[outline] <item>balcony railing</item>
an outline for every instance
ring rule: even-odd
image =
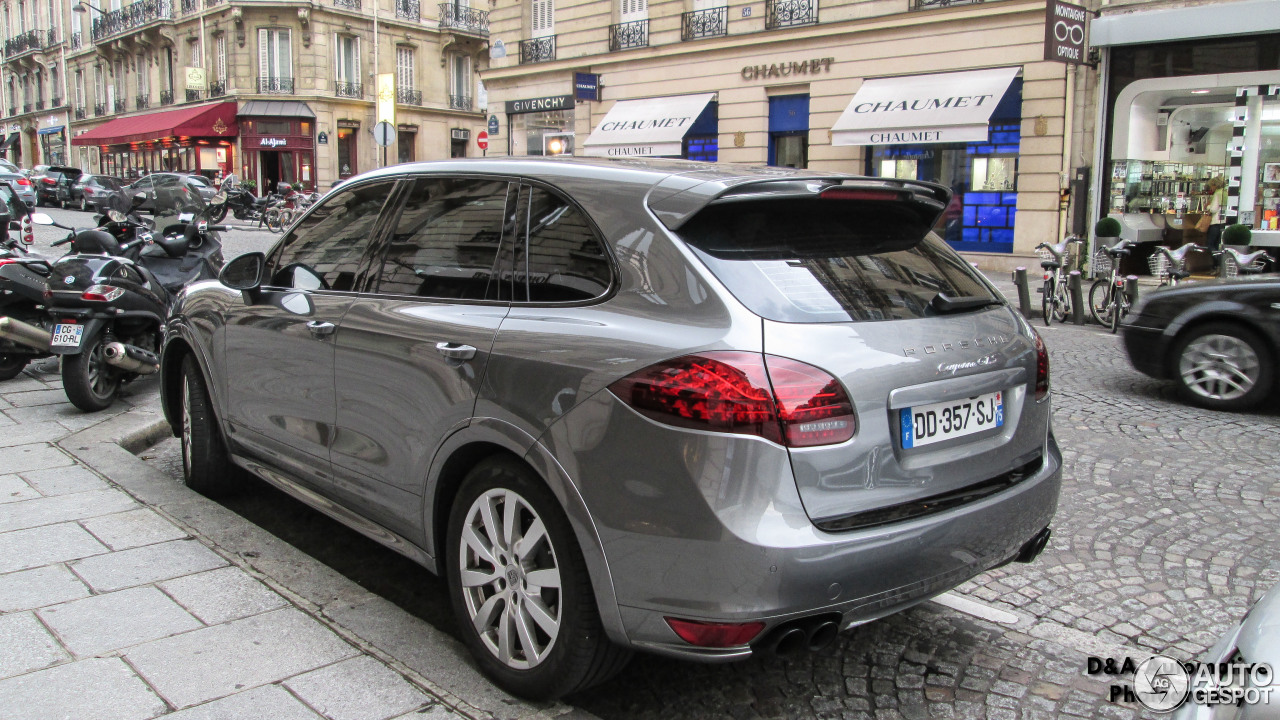
[[[185,102],[193,102],[201,100],[203,96],[203,92],[197,89],[185,89]]]
[[[43,99],[38,99],[34,104],[34,108],[37,112],[45,110],[45,104]]]
[[[359,99],[363,98],[363,88],[361,83],[356,82],[336,81],[334,85],[335,96],[342,98],[350,98]]]
[[[609,45],[610,51],[616,51],[633,48],[648,47],[648,19],[609,25]]]
[[[453,3],[440,3],[439,7],[439,25],[441,29],[448,29],[471,33],[483,36],[489,36],[489,13]]]
[[[189,14],[197,12],[201,7],[200,0],[181,0],[181,12],[184,14]]]
[[[118,99],[114,101],[114,109],[115,113],[123,113],[127,111],[127,102],[123,99]]]
[[[210,8],[215,7],[225,1],[223,0],[204,0],[205,7]]]
[[[705,9],[682,13],[682,40],[687,41],[696,39],[725,36],[727,32],[727,6]]]
[[[30,103],[24,103],[23,108],[23,113],[29,113],[33,111],[33,105]]]
[[[53,109],[60,107],[63,103],[61,98],[57,96],[53,96],[50,101],[50,108]]]
[[[212,81],[209,85],[209,97],[211,98],[220,97],[226,95],[226,83],[223,81]]]
[[[51,28],[45,32],[44,47],[49,48],[58,44],[58,35],[57,28]]]
[[[137,110],[149,109],[150,105],[150,99],[148,95],[139,95],[135,97],[135,106]]]
[[[397,88],[397,103],[421,106],[423,101],[423,95],[421,91],[403,88]]]
[[[172,90],[160,90],[160,105],[163,106],[174,104],[174,94]]]
[[[799,26],[812,25],[818,23],[818,13],[817,0],[766,0],[765,13],[766,11],[765,23],[766,29],[774,29]]]
[[[944,7],[983,3],[983,0],[911,0],[909,10],[920,10]]]
[[[291,77],[258,77],[258,92],[265,94],[294,94],[294,79]]]
[[[81,48],[83,43],[83,32],[77,31],[70,34],[70,41],[71,49],[74,50]]]
[[[107,104],[95,104],[94,109],[94,116],[99,117],[107,113]]]
[[[76,120],[83,120],[87,118],[87,109],[82,107],[74,109],[74,116]]]
[[[16,56],[31,50],[42,49],[46,46],[45,31],[41,30],[29,30],[5,41],[5,58]]]
[[[333,0],[333,6],[356,11],[361,10],[361,0]]]
[[[460,95],[449,95],[449,108],[453,110],[472,111],[472,99],[470,96]]]
[[[528,64],[556,60],[556,35],[544,37],[520,41],[520,64]]]
[[[93,19],[92,36],[95,42],[107,37],[134,29],[158,20],[172,20],[172,0],[139,0],[118,10],[110,11]]]
[[[395,18],[416,21],[421,20],[421,12],[419,0],[395,0]]]

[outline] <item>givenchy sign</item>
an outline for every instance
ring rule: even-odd
[[[516,114],[563,110],[573,107],[574,99],[572,95],[563,95],[529,99],[506,101],[506,110],[507,114]]]
[[[776,63],[768,65],[758,65],[742,67],[741,74],[744,80],[760,80],[799,75],[815,75],[829,71],[834,58],[828,57],[816,59]]]

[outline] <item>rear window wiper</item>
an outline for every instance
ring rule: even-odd
[[[930,302],[931,307],[938,313],[948,313],[957,312],[985,307],[1000,304],[999,300],[990,296],[970,296],[952,297],[940,292],[934,296]]]

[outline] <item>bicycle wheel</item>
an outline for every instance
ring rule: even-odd
[[[1110,302],[1110,281],[1106,279],[1097,279],[1092,285],[1089,293],[1088,308],[1091,316],[1096,323],[1103,326],[1110,326],[1108,310]]]
[[[1113,335],[1117,332],[1121,321],[1127,315],[1129,307],[1129,302],[1126,294],[1122,291],[1118,291],[1114,293],[1112,305],[1112,313],[1110,317],[1110,330]]]
[[[1046,326],[1051,325],[1053,314],[1053,305],[1054,301],[1053,294],[1054,289],[1052,279],[1045,279],[1042,291],[1042,316]]]
[[[280,211],[273,208],[264,212],[263,223],[270,232],[275,233],[281,232],[280,215]]]
[[[1071,298],[1066,281],[1059,281],[1056,286],[1056,291],[1054,301],[1054,313],[1055,319],[1060,323],[1066,323],[1072,312]]]

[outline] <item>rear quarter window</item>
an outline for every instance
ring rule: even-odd
[[[974,297],[998,301],[976,271],[931,231],[934,215],[904,202],[812,199],[752,200],[710,205],[679,230],[680,236],[739,301],[762,318],[783,322],[857,322],[913,319],[937,314],[930,301],[941,292],[951,298]]]

